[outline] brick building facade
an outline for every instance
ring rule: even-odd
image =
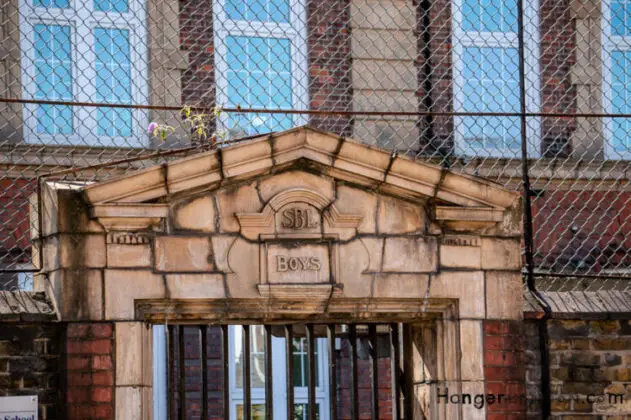
[[[308,0],[304,3],[307,94],[302,108],[316,111],[395,112],[434,111],[447,114],[455,110],[454,1],[400,1]],[[530,140],[534,156],[541,158],[532,166],[536,266],[543,269],[590,273],[623,273],[628,269],[629,229],[628,194],[626,162],[606,155],[606,130],[599,118],[543,116],[539,137]],[[43,325],[45,340],[66,342],[43,356],[66,360],[54,369],[47,365],[43,373],[59,376],[60,380],[26,387],[18,356],[1,334],[0,341],[9,350],[0,357],[0,397],[32,390],[40,396],[41,418],[54,418],[56,411],[67,418],[115,418],[125,411],[116,404],[150,400],[146,376],[124,384],[114,380],[118,366],[126,366],[115,356],[119,352],[114,322],[80,322]],[[215,14],[211,2],[152,0],[147,3],[148,105],[217,105],[218,81]],[[554,113],[604,112],[601,63],[602,40],[593,33],[603,16],[600,2],[541,0],[537,11],[540,111]],[[567,401],[561,398],[588,388],[598,395],[611,388],[627,397],[628,355],[613,339],[626,343],[626,321],[590,321],[579,306],[570,320],[549,320],[550,383],[552,388],[552,414],[560,418],[580,414],[613,418],[629,414],[626,406],[606,407]],[[459,159],[456,144],[457,121],[451,115],[385,116],[338,113],[309,115],[306,121],[314,127],[414,156],[450,165],[453,170],[473,173],[514,188],[520,183],[517,155]],[[36,146],[19,149],[23,135],[22,108],[13,104],[0,108],[6,160],[0,182],[0,240],[3,263],[13,271],[29,265],[33,244],[27,216],[40,172],[95,163],[136,152],[126,149],[118,152],[94,146],[92,161],[68,145],[40,152]],[[470,339],[484,359],[480,375],[486,392],[507,395],[506,403],[487,405],[483,414],[488,419],[540,418],[541,359],[534,321],[484,319],[479,339]],[[12,53],[0,57],[4,71],[0,77],[7,96],[18,97],[22,91],[16,42],[17,4],[10,2],[2,6],[1,39]],[[339,349],[339,418],[349,418],[348,347]],[[360,418],[371,418],[366,395],[371,386],[365,360],[359,360]],[[194,362],[187,370],[187,392],[198,393],[196,343],[187,345],[187,359]],[[380,396],[392,392],[388,358],[380,361]],[[217,336],[208,337],[209,372],[218,372]],[[178,111],[151,110],[149,119],[179,124]],[[93,272],[68,275],[79,284],[106,281]],[[209,382],[209,398],[216,402],[222,391],[219,375]],[[19,277],[13,273],[2,273],[5,288],[15,288]],[[73,295],[75,300],[104,298],[92,289]],[[173,134],[170,145],[188,142],[183,129]],[[24,347],[41,340],[38,334],[18,338]],[[595,312],[601,317],[624,310],[600,306]],[[190,398],[190,418],[199,410],[200,399]],[[380,404],[383,419],[391,414],[387,397]],[[210,411],[215,418],[223,418],[223,406],[216,405]],[[82,302],[71,316],[83,315],[88,305]],[[538,309],[526,306],[524,312],[540,314]],[[217,121],[211,118],[209,129],[217,128]],[[482,413],[465,411],[464,417]],[[149,416],[146,403],[142,416]],[[21,158],[13,162],[16,150]],[[36,161],[37,170],[28,169]]]

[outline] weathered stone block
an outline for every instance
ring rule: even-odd
[[[116,420],[141,419],[146,420],[149,418],[145,415],[143,415],[142,392],[143,387],[125,386],[117,386],[115,392],[115,406]]]
[[[458,299],[459,313],[462,318],[484,319],[485,315],[485,301],[479,297],[484,295],[484,283],[483,272],[479,271],[471,272],[443,272],[439,274],[432,274],[430,290],[430,297],[435,298],[453,298]]]
[[[127,245],[123,244],[107,244],[107,261],[108,267],[116,268],[137,267],[150,267],[152,263],[151,256],[151,248],[150,244]]]
[[[237,298],[246,298],[261,297],[256,287],[259,282],[260,275],[259,260],[259,245],[250,243],[238,237],[233,243],[228,255],[228,263],[233,273],[226,275],[227,293],[230,297]]]
[[[106,319],[117,320],[129,320],[135,318],[135,310],[134,301],[137,299],[161,299],[165,298],[165,291],[162,276],[154,274],[150,271],[136,270],[105,270],[105,315]]]
[[[393,237],[385,239],[384,253],[383,258],[383,271],[390,272],[433,272],[437,270],[437,248],[435,238],[429,237]]]
[[[393,29],[403,29],[412,30],[416,28],[416,11],[412,2],[407,0],[353,0],[351,3],[351,27],[356,28]]]
[[[482,269],[504,269],[502,270],[519,269],[521,266],[521,249],[519,239],[482,238],[481,255]]]
[[[116,386],[137,386],[148,385],[152,381],[146,382],[150,378],[152,365],[146,361],[150,361],[152,356],[151,347],[147,347],[148,341],[147,336],[151,336],[151,327],[141,322],[124,322],[116,324],[115,330],[116,334]]]
[[[474,246],[462,246],[440,245],[440,263],[441,267],[456,268],[460,268],[481,269],[481,248]]]
[[[173,275],[166,275],[166,282],[169,296],[174,299],[203,299],[222,298],[226,297],[223,279],[221,275],[217,274],[175,274]]]
[[[183,237],[161,236],[155,238],[155,266],[156,270],[170,272],[211,271],[214,269],[213,256],[210,237]]]
[[[258,189],[261,198],[265,203],[277,194],[292,188],[304,188],[316,191],[331,201],[335,199],[334,183],[332,179],[327,177],[317,175],[302,171],[289,171],[259,180]]]
[[[388,61],[369,59],[355,59],[352,66],[353,82],[353,88],[360,89],[373,90],[377,88],[384,90],[417,90],[416,69],[412,60],[406,61]]]
[[[343,185],[338,185],[335,204],[338,209],[343,209],[344,212],[363,216],[362,222],[357,230],[361,233],[375,233],[376,229],[377,199],[377,195],[363,190]]]
[[[236,213],[258,212],[262,210],[263,205],[260,201],[255,185],[256,184],[252,184],[224,189],[217,193],[216,197],[219,213],[219,223],[221,232],[239,232],[240,226],[235,214]]]
[[[484,351],[482,342],[483,338],[483,332],[482,321],[460,320],[461,373],[463,381],[480,381],[484,380]]]
[[[393,234],[414,233],[423,233],[426,225],[426,216],[424,210],[421,206],[416,206],[403,201],[387,197],[381,196],[379,200],[378,229],[379,233]]]
[[[520,272],[498,272],[490,271],[485,273],[486,279],[486,294],[487,316],[490,319],[522,319],[523,315],[523,284]]]
[[[74,320],[98,320],[103,319],[103,307],[102,309],[103,295],[102,271],[93,269],[88,270],[83,269],[79,270],[63,270],[52,273],[51,280],[58,289],[59,293],[57,302],[62,318],[67,321]]]
[[[354,59],[370,59],[393,60],[415,60],[417,53],[417,41],[412,31],[401,31],[370,29],[361,29],[357,28],[352,31],[351,44],[351,54]]]
[[[403,150],[408,150],[418,144],[419,132],[418,125],[414,119],[404,120],[394,120],[386,121],[382,119],[370,119],[370,117],[363,119],[355,119],[353,136],[361,140],[365,143],[390,149]],[[354,92],[364,92],[371,89],[357,90]]]
[[[174,209],[173,224],[175,229],[199,231],[204,232],[214,232],[216,223],[215,204],[212,196],[203,196],[183,203],[179,203]]]
[[[370,112],[378,111],[385,108],[392,112],[413,112],[417,107],[418,99],[415,92],[411,91],[381,91],[359,90],[353,94],[353,111]],[[403,121],[410,118],[402,118]]]
[[[361,275],[370,267],[370,256],[362,240],[354,240],[350,242],[339,246],[340,263],[339,266],[339,279],[336,280],[344,285],[343,292],[345,297],[367,297],[371,295],[371,285],[374,277],[367,275]],[[382,251],[378,250],[379,254]]]
[[[378,274],[374,275],[373,297],[378,298],[416,298],[421,299],[426,295],[429,279],[429,275],[425,274]]]
[[[106,261],[105,235],[101,234],[77,235],[69,235],[63,234],[59,236],[59,255],[61,267],[68,268],[100,268],[105,267]]]

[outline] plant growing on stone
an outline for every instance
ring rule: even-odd
[[[212,145],[216,144],[218,140],[223,141],[226,136],[225,132],[217,130],[209,135],[209,118],[212,114],[218,120],[222,112],[222,107],[218,106],[213,108],[211,113],[197,113],[192,110],[190,106],[185,106],[180,110],[183,117],[184,124],[190,128],[190,132],[199,139],[207,140],[209,137]],[[168,135],[175,132],[175,127],[154,121],[149,124],[147,129],[147,133],[165,142]]]

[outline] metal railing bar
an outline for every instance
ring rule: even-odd
[[[287,420],[293,420],[294,416],[294,392],[293,369],[294,369],[293,362],[293,325],[285,325],[286,352],[286,370],[287,402]]]
[[[391,367],[392,395],[393,401],[392,408],[393,420],[401,420],[401,400],[402,396],[401,389],[402,370],[401,363],[399,343],[399,324],[395,323],[390,325],[390,345]]]
[[[407,324],[403,324],[400,336],[400,344],[402,344],[403,350],[400,354],[402,370],[402,382],[401,386],[403,397],[403,418],[406,420],[412,420],[414,417],[413,391],[414,377],[413,378],[414,367],[411,355],[413,354],[412,347],[412,334],[411,327]]]
[[[329,324],[327,327],[327,335],[329,370],[329,414],[330,420],[337,420],[337,357],[335,340],[336,340],[335,324]]]
[[[174,396],[175,395],[173,370],[175,369],[175,349],[174,342],[175,326],[168,326],[165,329],[165,334],[167,350],[167,419],[173,419],[173,411],[175,407]]]
[[[186,418],[186,390],[185,386],[186,384],[185,380],[186,376],[185,365],[185,348],[184,331],[185,327],[180,325],[177,330],[178,330],[178,362],[179,370],[178,374],[179,378],[178,391],[179,395],[178,414],[178,419],[183,420]]]
[[[378,375],[377,340],[376,324],[370,324],[368,328],[369,330],[369,352],[371,364],[370,366],[371,388],[371,416],[372,420],[379,420],[379,414]]]
[[[306,324],[306,331],[307,352],[308,364],[308,370],[307,374],[308,384],[308,420],[316,420],[316,377],[315,348],[314,329],[313,324]]]
[[[222,383],[223,391],[223,416],[224,420],[230,420],[230,392],[229,369],[229,338],[228,325],[222,325],[221,328],[222,359],[223,373],[223,385]]]
[[[287,109],[243,108],[226,108],[220,110],[227,113],[255,113],[278,114],[332,115],[351,116],[355,115],[370,116],[474,116],[518,117],[522,116],[531,117],[581,118],[631,118],[631,113],[589,113],[539,112],[489,112],[441,111],[437,110],[431,111],[359,111],[337,110],[309,110]],[[44,105],[55,105],[89,107],[98,107],[153,110],[174,111],[180,111],[184,105],[178,106],[168,106],[133,104],[114,104],[106,103],[61,101],[45,100],[31,100],[15,98],[0,98],[0,103],[37,104]],[[208,112],[213,110],[215,106],[190,106],[191,111]]]
[[[359,420],[359,409],[358,386],[357,345],[356,324],[350,324],[349,327],[349,337],[348,335],[351,357],[350,359],[351,371],[351,420]]]
[[[274,416],[273,409],[273,371],[272,367],[273,363],[272,346],[272,325],[265,325],[265,350],[264,348],[265,356],[265,420],[273,420]]]
[[[246,324],[247,325],[242,325],[243,331],[243,357],[244,361],[243,378],[243,393],[244,397],[243,412],[243,420],[251,420],[251,372],[250,355],[250,326]]]
[[[200,328],[200,333],[201,337],[200,341],[201,353],[201,385],[202,420],[207,420],[208,416],[208,380],[207,369],[208,365],[207,342],[207,326],[203,324]]]

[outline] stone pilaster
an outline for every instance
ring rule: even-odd
[[[116,419],[126,420],[131,419],[152,419],[152,375],[153,369],[152,332],[150,324],[138,322],[120,322],[115,324],[116,351],[115,394]]]
[[[576,113],[600,113],[602,109],[602,83],[601,2],[594,0],[573,0],[570,5],[572,16],[575,21],[576,29],[574,33],[575,39],[575,56],[576,60],[570,71],[571,82],[576,88]],[[577,118],[577,127],[571,138],[573,157],[591,159],[604,157],[602,121],[598,118]]]
[[[388,0],[384,1],[364,0],[352,0],[351,5],[351,45],[352,67],[353,111],[397,111],[414,112],[418,110],[416,94],[418,86],[415,62],[417,47],[417,42],[414,30],[416,23],[416,10],[411,0]],[[353,136],[367,143],[387,147],[406,149],[415,145],[420,134],[414,117],[365,117],[357,116],[355,120]]]
[[[149,101],[151,105],[180,107],[182,103],[182,74],[188,67],[188,52],[180,50],[180,43],[179,4],[177,0],[149,0],[147,4],[148,16],[148,47],[149,66],[148,70],[149,86]],[[187,134],[183,129],[179,111],[160,111],[152,110],[149,115],[149,120],[171,125],[177,129],[175,133],[169,137],[168,142],[173,143]]]

